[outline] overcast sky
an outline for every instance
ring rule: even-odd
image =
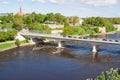
[[[81,17],[89,17],[93,16],[110,17],[120,17],[120,0],[0,0],[0,13],[12,12],[14,13],[18,11],[20,7],[21,6],[24,12],[25,13],[29,13],[33,12],[40,13],[44,14],[52,12],[55,13],[60,13],[66,16],[76,16],[74,15]]]

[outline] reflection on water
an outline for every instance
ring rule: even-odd
[[[0,53],[0,80],[86,80],[84,79],[91,77],[89,78],[94,77],[98,75],[103,71],[109,70],[109,68],[120,68],[120,45],[113,45],[103,44],[99,44],[99,49],[98,53],[93,53],[91,52],[92,48],[92,45],[85,43],[71,42],[67,43],[65,43],[65,47],[67,47],[58,55],[54,55],[51,53],[56,51],[56,49],[53,44],[48,44],[33,46],[28,46],[10,50],[3,52]],[[72,45],[69,45],[69,43],[73,43]],[[108,36],[108,38],[111,38],[111,36]],[[117,34],[113,35],[114,36]]]

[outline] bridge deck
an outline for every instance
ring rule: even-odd
[[[100,43],[109,44],[113,44],[120,45],[120,41],[116,40],[118,41],[114,40],[108,40],[104,41],[103,39],[92,39],[88,38],[88,39],[79,38],[75,37],[77,38],[70,37],[66,37],[54,35],[46,34],[32,33],[20,33],[20,34],[25,36],[25,35],[33,37],[42,38],[50,38],[59,40],[64,41],[69,41],[67,40],[71,41],[69,40],[74,41],[79,41],[93,43]]]

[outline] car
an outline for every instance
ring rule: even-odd
[[[112,40],[108,40],[111,42],[112,42]]]
[[[115,40],[115,42],[120,42],[117,40]]]
[[[73,36],[73,38],[78,38],[75,36]]]
[[[107,41],[107,39],[103,39],[103,41]]]
[[[72,36],[68,36],[68,38],[72,38]]]
[[[77,37],[80,39],[82,39],[82,37]]]
[[[83,39],[88,39],[88,37],[83,37]]]
[[[64,34],[63,37],[66,37]]]

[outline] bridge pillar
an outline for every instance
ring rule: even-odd
[[[93,51],[93,53],[97,53],[98,47],[98,45],[93,45],[92,53]]]
[[[30,40],[31,44],[33,41],[31,37]]]
[[[56,46],[57,50],[56,52],[53,52],[53,54],[58,54],[62,52],[63,52],[64,48],[63,50],[64,47],[63,46],[62,41],[58,41],[58,45],[57,48]]]
[[[56,48],[64,48],[62,46],[62,42],[60,41],[58,41],[58,47]]]
[[[36,43],[33,41],[33,37],[32,39],[31,37],[29,42],[32,43]]]

